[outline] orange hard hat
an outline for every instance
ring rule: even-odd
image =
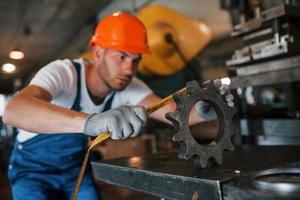
[[[147,37],[146,30],[143,24],[136,16],[129,14],[125,12],[117,12],[105,17],[101,20],[97,26],[94,34],[90,40],[89,46],[98,45],[105,48],[110,48],[122,51],[126,51],[136,53],[148,53],[149,51],[147,41]]]

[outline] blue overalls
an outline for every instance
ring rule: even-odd
[[[88,137],[81,133],[69,133],[65,134],[40,134],[25,142],[21,143],[16,141],[10,160],[8,175],[12,187],[13,199],[16,200],[49,200],[70,199],[76,182],[87,146]],[[88,167],[83,178],[80,189],[78,193],[77,199],[87,200],[95,200],[101,199],[100,194],[95,188],[94,181],[93,181],[90,167]],[[71,109],[73,110],[80,111],[80,64],[72,62],[75,64],[78,77],[77,86],[77,94],[73,105]],[[104,111],[110,109],[114,94],[112,96],[107,102],[104,108]]]

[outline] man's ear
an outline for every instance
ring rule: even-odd
[[[93,56],[95,60],[98,60],[102,57],[104,52],[104,48],[100,47],[96,45],[92,47]]]

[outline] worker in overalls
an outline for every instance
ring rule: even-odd
[[[59,199],[63,197],[70,200],[86,148],[88,136],[96,136],[101,133],[108,131],[112,133],[112,139],[123,139],[137,135],[147,118],[144,108],[140,106],[135,106],[146,100],[152,92],[144,83],[134,78],[142,53],[148,52],[148,48],[144,26],[136,17],[120,11],[103,19],[99,24],[89,43],[93,53],[93,61],[91,62],[82,58],[74,60],[65,59],[52,62],[41,69],[32,80],[29,85],[16,95],[7,106],[4,116],[4,122],[12,125],[20,129],[16,141],[10,161],[8,174],[12,189],[14,199],[19,200],[32,199],[36,200],[49,199]],[[78,199],[99,199],[99,195],[95,189],[90,170],[87,170],[78,194]]]
[[[144,83],[134,77],[143,53],[149,53],[145,29],[140,20],[134,16],[123,12],[118,12],[104,18],[98,25],[89,43],[93,56],[93,60],[89,61],[83,58],[72,60],[67,59],[54,61],[45,66],[37,73],[28,86],[21,90],[8,104],[4,113],[3,121],[19,129],[14,148],[11,156],[8,173],[13,195],[13,199],[18,200],[70,199],[75,185],[87,146],[88,136],[97,136],[101,133],[109,131],[112,139],[123,139],[137,136],[147,118],[144,107],[148,106],[160,100]],[[87,169],[79,190],[77,199],[88,200],[100,199],[99,191],[95,189],[90,169]],[[170,104],[152,114],[151,117],[165,121],[164,114],[175,109],[174,104]]]

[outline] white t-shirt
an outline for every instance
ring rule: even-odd
[[[29,85],[36,85],[46,90],[51,94],[52,98],[51,103],[57,105],[67,108],[71,108],[74,102],[76,97],[77,87],[77,73],[75,67],[69,59],[63,60],[57,60],[50,63],[41,69],[35,76],[31,81]],[[121,105],[136,105],[143,99],[153,91],[141,81],[135,78],[133,78],[132,82],[122,91],[116,92],[112,102],[112,109]],[[107,95],[103,103],[99,105],[95,105],[89,96],[86,84],[85,68],[83,66],[83,59],[76,59],[75,61],[81,64],[81,86],[80,103],[81,111],[88,113],[93,113],[102,112],[107,101],[112,94]],[[24,142],[32,138],[38,134],[20,129],[16,139],[20,142]]]

